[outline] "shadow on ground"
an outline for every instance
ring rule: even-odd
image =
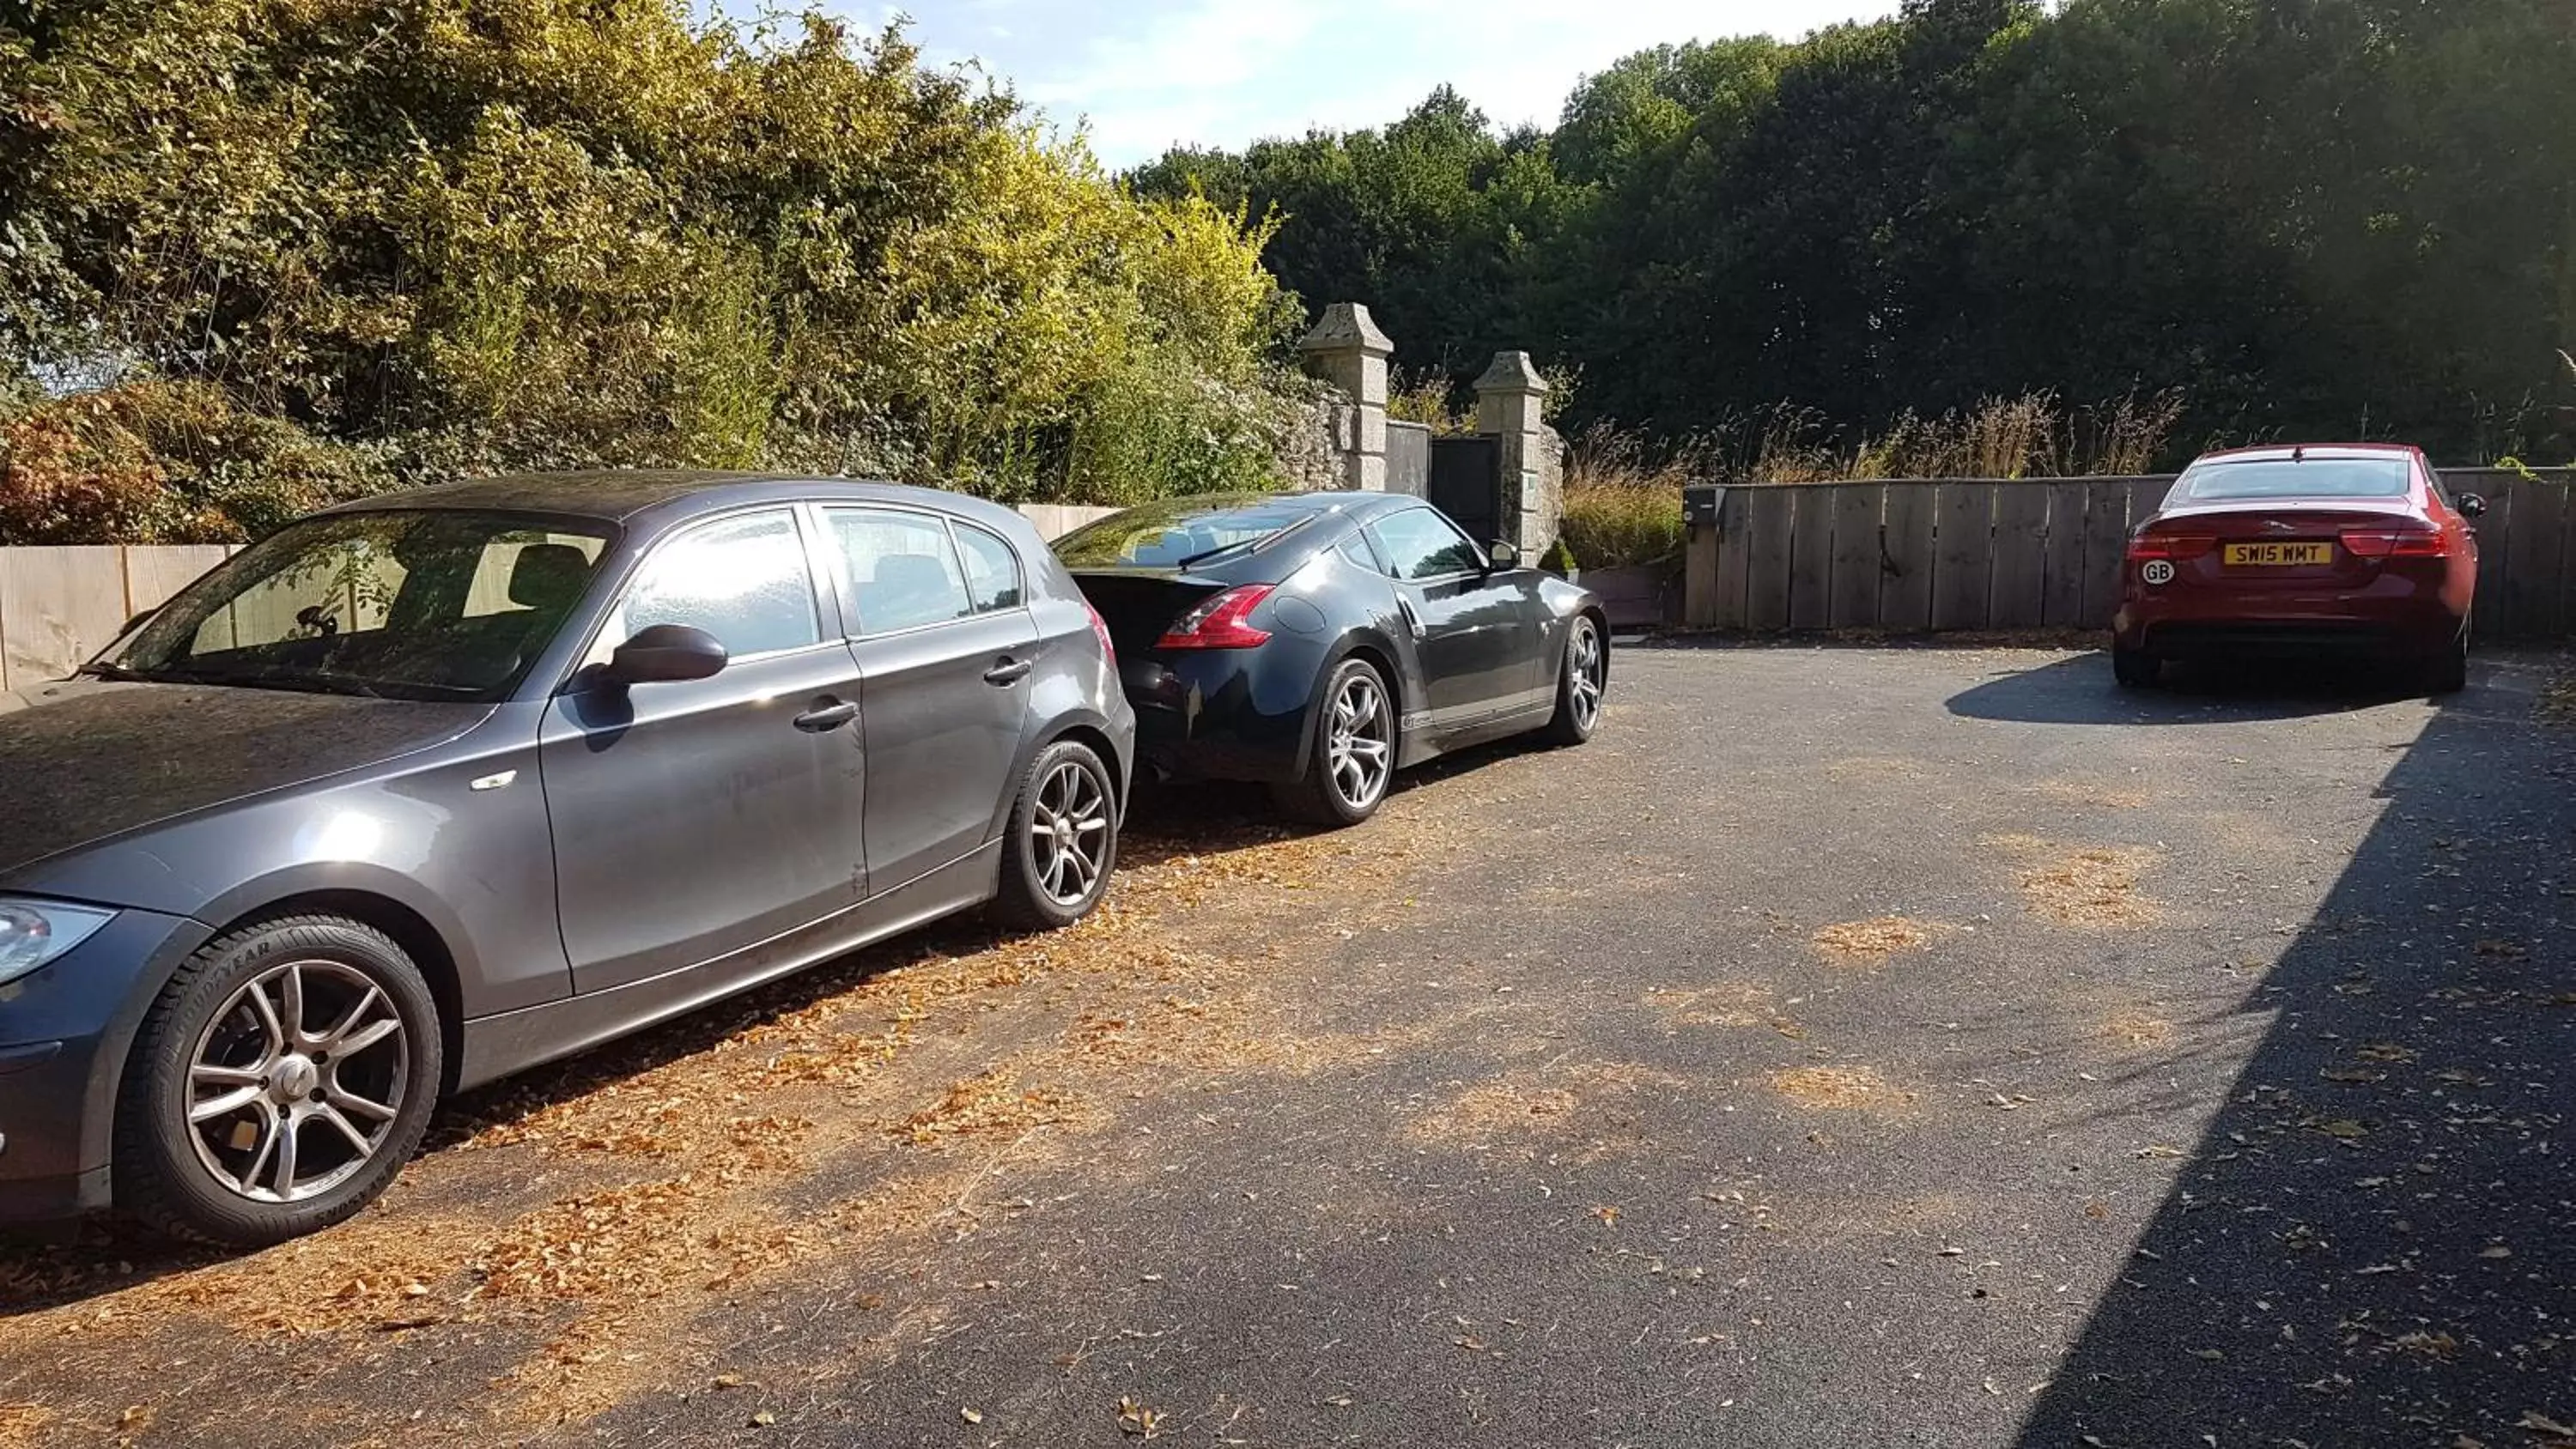
[[[2027,1446],[2271,1445],[2576,1446],[2576,1289],[2576,927],[2569,738],[2493,710],[2475,689],[2441,711],[2376,792],[2384,813],[2318,913],[2239,1009],[2265,1023],[2261,1044],[2073,1350],[2039,1394],[2019,1440]],[[2315,680],[2259,689],[2240,680],[2145,698],[2113,692],[2100,660],[2076,660],[1978,687],[1951,701],[1953,711],[1978,717],[2122,725],[2342,709],[2361,696]]]
[[[2002,677],[1950,698],[1947,708],[1958,717],[2001,722],[2137,726],[2189,726],[2293,719],[2369,709],[2421,694],[2402,677],[2383,671],[2235,663],[2168,667],[2165,686],[2151,690],[2123,690],[2114,684],[2107,655],[2098,652]]]

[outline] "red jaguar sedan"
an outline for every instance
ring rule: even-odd
[[[2418,668],[2434,694],[2464,689],[2478,550],[2469,521],[2486,511],[2483,498],[2449,494],[2419,448],[2395,445],[2307,445],[2219,452],[2199,458],[2177,481],[2159,511],[2135,530],[2128,545],[2122,606],[2115,620],[2114,665],[2121,685],[2154,686],[2167,661],[2222,654],[2296,658],[2355,657]]]

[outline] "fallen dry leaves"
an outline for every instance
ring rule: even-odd
[[[2159,905],[2141,892],[2137,876],[2159,858],[2155,852],[2136,848],[2096,848],[2077,851],[2050,865],[2024,871],[2019,882],[2030,912],[2060,924],[2081,927],[2131,928],[2153,923],[2160,915]]]
[[[55,1419],[53,1413],[39,1405],[30,1403],[0,1403],[0,1449],[28,1449],[37,1442],[38,1435]]]
[[[1282,1031],[1265,976],[1250,961],[1178,947],[1168,913],[1203,905],[1221,927],[1233,912],[1330,931],[1318,881],[1343,882],[1354,903],[1370,901],[1457,835],[1445,816],[1397,803],[1368,832],[1306,837],[1266,825],[1188,822],[1189,840],[1138,843],[1111,902],[1077,928],[1041,937],[996,939],[968,925],[935,928],[469,1101],[480,1126],[416,1162],[393,1197],[342,1227],[260,1254],[179,1262],[155,1277],[103,1253],[41,1256],[0,1265],[0,1292],[67,1300],[0,1322],[0,1350],[47,1351],[76,1334],[99,1354],[185,1325],[194,1353],[212,1354],[224,1338],[298,1337],[313,1351],[371,1351],[384,1334],[476,1321],[535,1345],[499,1380],[493,1433],[582,1421],[657,1382],[697,1381],[690,1324],[718,1299],[835,1261],[896,1257],[979,1225],[975,1194],[1005,1157],[1023,1165],[1106,1120],[1099,1103],[1141,1093],[1186,1072],[1309,1071],[1371,1047]],[[1005,1007],[1029,1023],[962,1078],[929,1077],[915,1063],[934,1031],[945,1047]],[[817,1208],[807,1183],[833,1165],[875,1184]],[[45,1432],[45,1410],[0,1409],[0,1449]],[[102,1361],[144,1378],[150,1347]]]
[[[1907,1106],[1915,1100],[1914,1094],[1895,1088],[1873,1069],[1865,1067],[1811,1066],[1774,1071],[1769,1080],[1775,1092],[1802,1106],[1828,1110],[1884,1110]]]
[[[1931,928],[1923,923],[1902,917],[1888,917],[1833,925],[1817,930],[1811,942],[1829,960],[1843,964],[1870,966],[1880,965],[1899,953],[1922,948],[1930,940]]]
[[[2103,1025],[2102,1034],[2113,1041],[2134,1047],[2159,1046],[2171,1040],[2175,1032],[2174,1023],[2143,1011],[2131,1010],[2121,1012],[2108,1019]]]

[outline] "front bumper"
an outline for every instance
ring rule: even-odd
[[[110,1148],[122,1069],[142,1015],[177,966],[207,938],[209,929],[192,920],[127,909],[71,951],[25,978],[0,987],[0,1224],[53,1221],[108,1205],[111,1190]]]

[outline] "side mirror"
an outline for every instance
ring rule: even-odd
[[[621,685],[698,680],[712,677],[725,667],[729,657],[727,649],[715,636],[702,629],[684,625],[660,624],[643,628],[615,649],[603,675],[607,680]]]
[[[1497,570],[1514,568],[1519,565],[1520,555],[1516,545],[1508,541],[1496,541],[1490,546],[1489,559],[1491,568]]]
[[[2469,493],[2461,493],[2455,500],[2458,511],[2466,517],[2474,519],[2484,516],[2488,510],[2488,504],[2483,496]]]

